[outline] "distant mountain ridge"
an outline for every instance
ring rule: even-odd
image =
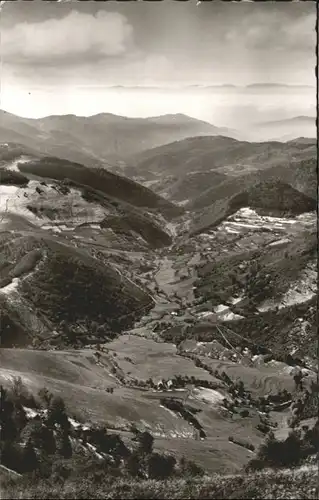
[[[271,140],[274,138],[281,141],[290,141],[298,137],[312,138],[316,138],[317,133],[316,126],[316,118],[313,116],[308,116],[302,115],[285,119],[262,122],[254,124],[252,135],[257,140],[261,138],[267,138]]]
[[[316,87],[311,85],[294,84],[274,83],[253,83],[255,84],[250,84],[246,85],[246,88],[276,88],[280,87],[287,88],[306,88],[313,89]]]
[[[84,117],[73,115],[55,115],[37,119],[30,119],[19,117],[4,111],[0,111],[0,138],[2,142],[16,142],[35,149],[44,154],[58,157],[83,164],[90,167],[103,166],[129,155],[177,140],[199,135],[237,134],[225,128],[219,128],[209,123],[182,114],[161,116],[148,118],[131,118],[105,113]]]
[[[298,122],[314,125],[316,120],[316,116],[311,116],[302,115],[294,117],[278,120],[267,121],[265,122],[260,122],[256,123],[256,125],[263,126],[268,126],[283,124],[300,123]]]

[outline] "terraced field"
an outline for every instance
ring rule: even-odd
[[[159,342],[131,335],[124,335],[108,344],[107,347],[111,353],[116,354],[116,361],[127,377],[128,376],[144,380],[151,378],[156,383],[164,378],[168,380],[176,375],[193,376],[199,379],[209,380],[213,382],[219,383],[217,379],[211,376],[201,368],[197,368],[190,360],[181,357],[177,355],[177,350],[174,344]]]
[[[231,379],[235,381],[242,380],[244,384],[255,396],[259,396],[269,394],[275,394],[285,389],[293,394],[295,386],[293,378],[294,368],[288,366],[284,363],[274,362],[264,363],[256,361],[256,367],[245,366],[245,364],[231,362],[212,359],[206,356],[198,356],[200,360],[213,369],[222,372],[226,372]],[[305,380],[305,387],[310,387],[311,381],[316,381],[316,374],[311,371]]]

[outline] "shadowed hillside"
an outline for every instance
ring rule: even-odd
[[[15,266],[5,266],[2,272],[2,286],[0,290],[2,302],[1,310],[2,346],[7,347],[17,344],[28,345],[32,334],[34,344],[55,338],[55,344],[79,344],[90,342],[89,337],[104,339],[133,324],[135,319],[151,306],[152,301],[148,294],[132,283],[126,280],[124,276],[110,265],[95,259],[86,252],[44,237],[22,237],[8,242],[3,249],[3,265],[8,260],[15,262]],[[32,252],[37,251],[37,260],[33,259]],[[28,336],[22,337],[22,331],[28,332]],[[32,332],[32,327],[37,325],[37,330]]]
[[[242,185],[274,179],[290,183],[295,188],[304,192],[310,196],[314,194],[314,181],[316,177],[316,161],[317,155],[315,141],[298,139],[286,143],[272,142],[249,143],[221,136],[217,137],[195,137],[176,142],[143,152],[127,160],[127,165],[121,170],[124,174],[141,182],[163,196],[173,201],[182,202],[192,208],[197,204],[197,198],[202,199],[205,192],[209,193],[210,199],[215,201],[229,195],[235,193],[238,185]],[[215,198],[215,191],[219,197]]]
[[[33,174],[40,177],[61,180],[68,179],[77,183],[90,187],[116,199],[122,200],[133,205],[150,209],[156,209],[164,215],[168,217],[172,217],[180,214],[183,211],[156,195],[146,188],[128,179],[119,176],[103,169],[97,169],[91,170],[81,165],[56,158],[47,157],[38,160],[25,163],[19,165],[19,169],[23,172]]]
[[[196,211],[194,215],[194,224],[191,230],[192,234],[203,231],[208,228],[219,223],[238,210],[245,207],[249,207],[256,210],[258,214],[281,216],[287,216],[296,215],[316,210],[316,203],[315,199],[309,197],[293,188],[289,184],[279,181],[275,181],[271,180],[263,182],[250,178],[251,186],[247,188],[246,179],[242,178],[237,181],[232,180],[223,182],[218,189],[208,190],[194,202],[193,207]]]

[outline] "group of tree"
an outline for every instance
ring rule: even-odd
[[[41,464],[46,457],[53,456],[68,458],[72,457],[72,448],[70,440],[70,424],[62,398],[55,397],[46,390],[40,390],[37,399],[30,395],[19,377],[15,378],[10,389],[6,389],[1,386],[1,406],[0,419],[1,433],[0,437],[1,457],[2,464],[20,473],[27,473],[41,470]],[[33,410],[35,414],[32,418],[28,417],[28,409]]]
[[[259,448],[256,458],[252,459],[247,466],[247,470],[260,470],[264,468],[271,468],[290,467],[300,465],[306,459],[317,454],[319,449],[319,418],[313,427],[304,426],[300,429],[291,431],[286,439],[282,441],[277,440],[273,432],[269,432],[264,443]]]
[[[0,447],[2,464],[18,473],[38,478],[58,477],[63,480],[70,476],[89,472],[86,465],[82,463],[84,455],[90,461],[95,475],[99,470],[106,474],[134,477],[140,479],[151,478],[160,480],[187,474],[192,476],[204,474],[202,469],[192,462],[185,459],[178,461],[171,455],[154,452],[154,438],[149,432],[132,429],[133,436],[131,445],[126,445],[117,433],[109,433],[105,426],[94,425],[86,426],[72,426],[68,416],[66,406],[62,398],[54,395],[44,388],[39,391],[36,397],[31,397],[20,379],[16,379],[8,390],[1,386],[1,415],[0,419],[1,431]],[[33,409],[25,403],[26,395],[32,403]]]

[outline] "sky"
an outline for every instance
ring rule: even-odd
[[[217,0],[196,5],[196,0],[185,2],[166,0],[159,2],[82,2],[78,1],[56,2],[36,0],[29,2],[20,0],[3,4],[0,16],[1,94],[0,107],[23,116],[36,117],[51,114],[90,114],[107,111],[133,116],[150,115],[162,107],[175,113],[174,102],[180,102],[178,112],[182,111],[182,102],[176,94],[176,89],[180,90],[185,107],[190,98],[189,86],[230,84],[242,86],[253,83],[278,82],[293,85],[315,85],[315,32],[316,2],[221,2]],[[136,91],[109,89],[116,86],[127,87],[145,86],[162,88],[166,91],[145,91],[145,104]],[[197,106],[205,108],[206,97],[201,103],[197,93]],[[159,99],[163,102],[156,107],[153,101]]]

